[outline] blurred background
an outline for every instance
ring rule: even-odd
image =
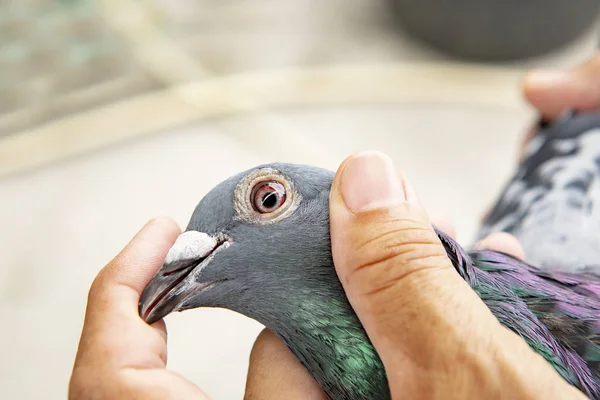
[[[522,100],[518,84],[524,72],[531,67],[569,67],[586,60],[597,50],[599,3],[595,0],[523,0],[518,2],[499,0],[155,0],[0,0],[0,321],[0,384],[4,399],[64,399],[80,331],[88,288],[97,273],[148,219],[159,214],[172,217],[184,228],[197,201],[217,183],[245,168],[272,161],[300,162],[335,169],[346,156],[358,150],[379,149],[389,153],[406,171],[429,210],[454,220],[462,243],[470,243],[480,217],[514,168],[518,141],[536,116]],[[199,385],[215,399],[242,399],[250,347],[262,326],[244,317],[222,310],[195,310],[169,317],[169,366]]]

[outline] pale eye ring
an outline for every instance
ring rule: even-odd
[[[302,200],[302,196],[295,187],[294,182],[287,176],[273,168],[265,167],[253,171],[242,177],[236,186],[233,196],[235,219],[258,225],[274,224],[292,215],[299,206]]]
[[[252,189],[250,197],[250,203],[255,211],[262,214],[269,214],[281,208],[286,203],[286,189],[281,183],[273,180],[274,181],[265,181],[257,183]]]

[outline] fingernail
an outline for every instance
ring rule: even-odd
[[[148,229],[162,223],[165,224],[170,223],[170,221],[167,217],[154,217],[149,220],[142,228],[141,231]]]
[[[142,228],[142,230],[147,228],[148,227],[152,225],[156,222],[158,218],[156,217],[154,217],[152,218],[146,222],[146,223]]]
[[[387,155],[377,152],[364,152],[353,157],[349,160],[342,173],[341,190],[346,205],[351,211],[356,212],[398,204],[406,199],[401,182],[393,162]]]
[[[404,193],[404,198],[410,203],[420,206],[421,204],[420,200],[415,190],[410,182],[404,173],[403,174],[402,178],[402,182]]]
[[[530,74],[528,78],[528,83],[530,84],[544,86],[554,86],[571,80],[571,75],[568,73],[563,71],[547,70],[539,70]]]

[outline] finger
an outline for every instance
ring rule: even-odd
[[[525,251],[516,237],[508,233],[502,232],[496,232],[489,235],[480,241],[475,245],[475,249],[485,249],[504,253],[512,256],[522,261],[525,261]]]
[[[600,54],[580,66],[570,71],[553,71],[541,70],[533,71],[527,74],[523,82],[523,89],[526,99],[546,117],[552,119],[558,118],[563,111],[570,109],[585,111],[600,109]]]
[[[439,230],[440,230],[452,238],[456,240],[456,230],[454,225],[450,219],[446,216],[442,214],[434,213],[430,213],[429,215],[432,225]],[[402,180],[403,172],[398,169],[396,171],[399,177],[400,184],[402,184]]]
[[[194,400],[205,400],[209,399],[199,388],[179,375],[165,370],[153,369],[140,369],[126,368],[106,375],[99,374],[95,371],[80,371],[70,383],[69,390],[69,400],[93,399],[133,399],[156,400],[187,399]]]
[[[434,227],[443,232],[447,235],[456,240],[456,230],[453,224],[450,219],[445,216],[436,214],[430,214],[430,219]]]
[[[385,367],[393,397],[401,394],[406,398],[443,397],[451,392],[457,398],[489,398],[492,393],[496,395],[507,384],[533,367],[537,378],[570,386],[561,380],[553,369],[518,336],[502,326],[485,305],[454,269],[439,239],[433,230],[409,181],[402,175],[400,184],[392,160],[380,153],[366,152],[349,158],[343,163],[334,179],[330,196],[331,241],[335,267],[351,304],[363,324]],[[531,395],[540,389],[537,383],[524,388]],[[550,393],[555,389],[545,385],[546,392]]]
[[[155,218],[148,222],[142,229],[118,255],[102,270],[95,284],[99,290],[115,287],[128,287],[139,295],[162,264],[168,251],[181,231],[178,225],[173,221],[167,218]],[[94,302],[97,298],[93,296],[89,302]]]
[[[387,372],[394,371],[404,375],[394,377],[390,384],[406,388],[427,381],[426,375],[441,367],[440,357],[459,357],[460,347],[448,343],[465,343],[461,338],[474,335],[473,321],[493,327],[499,324],[481,301],[455,271],[418,200],[416,193],[406,178],[397,176],[392,160],[380,153],[368,152],[350,158],[343,163],[335,177],[330,198],[330,211],[333,258],[336,270],[351,303],[383,361]],[[424,375],[419,379],[409,374],[420,370]]]
[[[142,290],[162,264],[168,251],[180,233],[179,227],[170,220],[161,218],[150,221],[118,255],[103,269],[95,280],[89,293],[87,310],[80,344],[75,363],[76,368],[87,364],[95,365],[100,360],[103,365],[118,368],[124,367],[139,368],[164,367],[166,360],[166,332],[162,321],[150,327],[138,316],[138,302]]]
[[[287,347],[271,331],[264,329],[258,337],[253,347],[250,357],[250,363],[247,380],[245,400],[292,399],[302,400],[307,399],[321,400],[326,398],[325,394]]]

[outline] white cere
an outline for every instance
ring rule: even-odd
[[[217,240],[205,233],[196,231],[187,231],[180,235],[166,256],[165,263],[172,263],[177,261],[203,258],[209,255],[217,245]]]

